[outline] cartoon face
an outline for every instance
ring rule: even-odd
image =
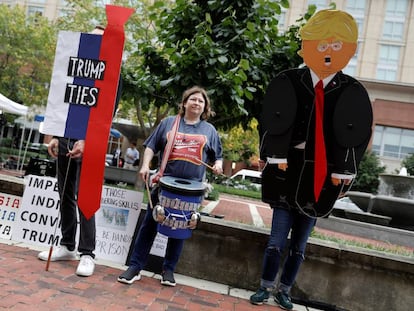
[[[355,53],[357,47],[356,43],[344,42],[336,38],[332,37],[331,38],[318,40],[303,40],[301,53],[306,65],[316,73],[320,79],[323,79],[330,75],[340,71],[346,66]]]

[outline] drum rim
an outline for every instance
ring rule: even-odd
[[[161,176],[159,183],[162,192],[163,188],[164,189],[169,191],[173,193],[184,195],[186,194],[190,194],[193,196],[203,196],[206,189],[206,187],[202,182],[183,178],[171,176],[163,176],[162,178]],[[197,188],[193,188],[177,187],[175,186],[170,183],[163,182],[163,178],[165,181],[168,177],[168,179],[181,180],[187,181],[191,184],[192,183],[196,183],[200,185],[201,186]]]

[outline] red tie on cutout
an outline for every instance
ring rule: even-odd
[[[84,216],[89,220],[100,207],[105,164],[105,158],[115,102],[117,94],[118,85],[125,37],[124,36],[124,25],[135,10],[117,6],[107,5],[106,10],[108,24],[104,32],[102,39],[99,59],[106,61],[105,73],[104,80],[94,82],[95,86],[100,89],[97,105],[91,108],[85,140],[85,147],[82,159],[82,165],[80,177],[78,201],[78,205]]]
[[[327,173],[327,164],[325,146],[323,128],[324,97],[323,81],[321,79],[317,84],[315,88],[315,154],[314,177],[314,188],[315,202],[317,202],[321,191],[325,181]]]

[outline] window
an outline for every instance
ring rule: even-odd
[[[44,7],[34,6],[28,6],[27,11],[27,15],[30,16],[35,16],[36,18],[44,15],[45,8]]]
[[[414,130],[403,129],[394,127],[376,126],[375,128],[372,147],[373,152],[380,156],[395,158],[399,159],[403,159],[410,154],[414,153]]]
[[[406,16],[408,9],[408,0],[387,0],[386,5],[385,16],[384,21],[382,38],[386,40],[403,41],[404,35],[404,31]]]
[[[401,142],[400,151],[401,155],[403,158],[410,154],[413,154],[414,152],[414,132],[413,130],[409,130],[403,129],[402,132]]]
[[[386,5],[386,14],[389,15],[393,15],[400,16],[404,17],[406,15],[408,3],[408,0],[387,0]]]
[[[308,3],[308,5],[315,5],[317,8],[317,10],[327,9],[328,8],[327,3],[327,1],[325,0],[309,0]]]
[[[358,62],[358,56],[359,52],[360,44],[358,43],[356,51],[354,56],[352,57],[348,63],[348,64],[343,70],[344,73],[349,75],[351,76],[355,76],[356,74],[356,70]]]
[[[400,143],[401,129],[395,128],[389,128],[391,127],[385,129],[387,130],[384,132],[383,139],[383,154],[381,155],[388,157],[398,158],[398,152]]]
[[[397,81],[397,76],[398,66],[400,55],[400,47],[392,45],[384,45],[384,44],[380,46],[379,57],[377,68],[376,78],[380,80],[393,81]]]
[[[355,76],[356,74],[357,60],[355,56],[349,61],[349,62],[347,66],[342,70],[343,72],[344,73],[351,76]]]
[[[352,15],[357,23],[359,36],[363,33],[363,29],[365,16],[365,10],[366,6],[365,4],[365,0],[348,0],[346,4],[346,8],[345,11]]]
[[[58,12],[58,16],[60,17],[64,17],[69,16],[72,11],[67,9],[59,9]]]
[[[399,22],[387,20],[384,22],[384,26],[382,38],[387,40],[402,41],[403,41],[404,24],[403,22]]]
[[[261,184],[261,178],[259,177],[249,176],[245,176],[245,179],[251,182],[252,183]]]
[[[111,4],[111,1],[109,0],[95,0],[95,5],[99,7],[103,7],[107,4]]]
[[[283,32],[284,31],[281,31],[286,29],[286,14],[287,10],[285,8],[281,8],[281,12],[280,15],[277,15],[278,23],[278,27],[279,33]]]

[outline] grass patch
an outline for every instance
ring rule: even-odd
[[[240,196],[250,198],[257,199],[261,200],[261,191],[237,189],[233,187],[220,184],[213,184],[214,190],[216,190],[220,193],[224,193],[232,195]]]
[[[314,231],[311,233],[311,237],[316,239],[333,242],[339,245],[344,245],[367,249],[387,253],[407,257],[414,258],[414,251],[407,248],[403,246],[393,245],[381,245],[380,243],[370,242],[364,242],[351,239],[347,239],[341,238],[324,233]]]

